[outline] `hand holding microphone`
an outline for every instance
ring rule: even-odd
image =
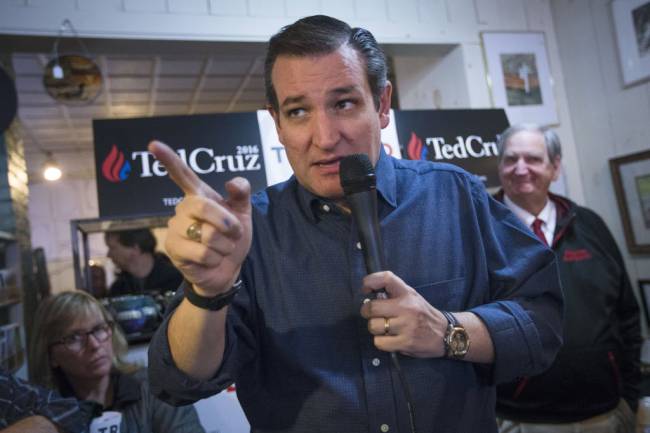
[[[375,295],[376,299],[363,304],[360,315],[368,320],[368,330],[374,336],[374,344],[378,349],[390,352],[397,352],[416,357],[439,357],[444,355],[443,339],[447,322],[443,315],[396,275],[387,270],[378,218],[377,205],[376,180],[374,168],[366,154],[353,154],[342,159],[340,165],[340,181],[357,227],[368,274],[364,279],[363,292]]]

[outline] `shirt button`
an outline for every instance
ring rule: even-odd
[[[356,248],[359,250],[363,249],[362,248],[361,243],[359,242],[356,243]]]
[[[382,424],[380,427],[381,432],[385,433],[389,431],[389,426],[386,424]]]
[[[374,358],[372,361],[372,365],[376,367],[378,367],[379,366],[381,362],[378,358]]]
[[[326,204],[325,203],[322,207],[322,210],[325,212],[329,212],[330,210],[330,206]]]

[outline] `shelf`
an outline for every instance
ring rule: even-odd
[[[25,359],[25,349],[20,349],[19,351],[10,357],[2,360],[0,360],[0,365],[7,371],[11,374],[15,373],[23,366]]]
[[[110,231],[128,230],[144,228],[165,227],[171,215],[135,215],[137,216],[104,218],[85,219],[71,220],[71,225],[77,229],[84,233],[94,233]]]
[[[14,242],[15,240],[15,236],[12,234],[8,232],[2,231],[0,231],[0,242]]]
[[[9,298],[0,300],[0,308],[5,308],[21,303],[21,299],[17,296],[14,296]]]

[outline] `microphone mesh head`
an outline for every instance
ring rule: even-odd
[[[374,168],[367,154],[353,154],[343,158],[340,163],[339,170],[340,182],[345,194],[348,195],[353,193],[371,190],[376,187],[376,180]]]

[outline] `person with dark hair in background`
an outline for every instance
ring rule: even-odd
[[[379,134],[388,124],[392,86],[387,78],[385,57],[371,33],[326,16],[311,16],[290,24],[270,39],[265,68],[268,107],[295,175],[286,182],[270,187],[251,198],[249,182],[239,177],[226,183],[227,199],[208,186],[166,145],[153,141],[148,147],[186,194],[169,223],[166,249],[187,280],[149,346],[150,383],[156,395],[178,405],[217,393],[236,381],[238,397],[254,432],[423,432],[496,433],[494,383],[538,372],[550,365],[560,344],[562,300],[554,256],[505,208],[489,197],[479,180],[456,166],[420,161],[397,160],[384,153]],[[345,156],[364,153],[375,169],[379,218],[389,271],[366,274],[363,252],[339,179],[339,164]],[[371,292],[386,289],[387,299],[375,298]]]
[[[84,411],[75,398],[65,398],[53,391],[24,381],[5,371],[0,369],[0,433],[83,433],[87,432],[91,417],[90,411]]]
[[[512,125],[499,138],[499,174],[503,188],[495,196],[516,214],[542,241],[550,246],[557,256],[565,300],[564,344],[551,368],[538,376],[524,376],[498,388],[497,412],[501,419],[500,428],[502,433],[562,433],[566,432],[619,433],[633,433],[640,386],[640,349],[641,343],[639,310],[621,255],[614,239],[604,222],[596,213],[548,190],[552,182],[559,176],[561,164],[561,146],[557,133],[533,124]]]
[[[48,298],[40,304],[35,317],[29,351],[29,363],[30,377],[35,384],[60,392],[63,396],[76,398],[91,404],[91,412],[99,415],[104,411],[116,411],[122,414],[120,433],[203,433],[196,411],[192,406],[182,407],[173,407],[155,398],[150,392],[147,383],[146,371],[124,361],[127,349],[126,339],[108,311],[91,295],[82,291],[65,291]]]
[[[109,291],[107,285],[105,268],[100,264],[95,262],[89,265],[90,271],[90,292],[94,297],[98,299],[103,298],[109,295]]]
[[[110,231],[105,232],[105,241],[108,248],[108,256],[120,270],[115,280],[110,287],[110,296],[117,296],[129,294],[145,294],[158,293],[163,294],[168,291],[174,291],[180,286],[183,276],[174,266],[166,255],[155,251],[156,245],[156,240],[150,229],[136,229],[134,230]]]

